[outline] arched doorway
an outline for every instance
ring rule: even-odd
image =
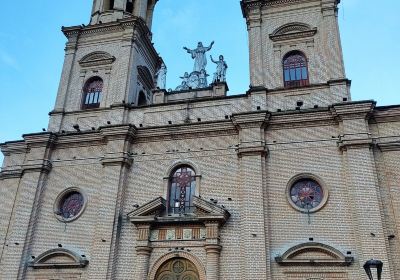
[[[197,270],[194,264],[190,261],[186,259],[182,258],[173,258],[166,262],[161,266],[157,272],[155,280],[200,280],[199,275]]]

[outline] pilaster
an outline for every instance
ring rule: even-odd
[[[103,166],[101,191],[97,198],[96,204],[98,208],[96,228],[92,246],[92,250],[91,265],[88,278],[97,280],[104,279],[114,279],[115,275],[115,268],[118,254],[119,234],[118,228],[120,228],[122,223],[123,201],[126,185],[126,177],[132,163],[129,153],[130,146],[135,133],[135,128],[131,126],[119,126],[101,128],[101,132],[107,142],[106,152],[102,161]]]
[[[51,170],[51,156],[56,137],[50,133],[34,134],[24,135],[24,141],[27,147],[26,159],[22,165],[22,177],[17,184],[17,191],[9,225],[9,230],[5,239],[6,244],[6,248],[3,252],[2,258],[0,262],[2,264],[1,271],[1,279],[25,279],[28,258],[35,231],[36,221],[39,215],[41,198],[45,188],[48,174]]]
[[[354,231],[357,241],[357,255],[358,253],[360,275],[364,273],[362,265],[368,260],[372,258],[382,260],[385,268],[383,274],[382,279],[392,279],[390,275],[390,265],[388,261],[387,241],[384,224],[381,214],[383,210],[381,205],[382,201],[380,195],[376,168],[372,148],[372,142],[368,124],[368,120],[376,104],[370,100],[366,102],[359,102],[334,105],[332,111],[339,121],[342,134],[338,143],[343,152],[344,166],[349,193],[351,197],[352,210],[356,227]]]
[[[267,266],[269,255],[269,251],[267,239],[267,225],[265,220],[268,215],[264,208],[264,200],[265,172],[265,158],[267,155],[267,149],[265,143],[265,134],[264,129],[269,118],[269,114],[265,112],[258,113],[235,115],[231,117],[239,132],[240,143],[237,151],[240,162],[240,181],[241,219],[240,224],[241,238],[242,272],[241,279],[269,279],[268,275]]]

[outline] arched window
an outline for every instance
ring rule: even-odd
[[[132,15],[134,8],[134,1],[132,0],[127,0],[126,7],[126,12],[131,13]]]
[[[83,97],[82,109],[98,108],[100,105],[101,98],[103,86],[103,81],[100,77],[95,77],[88,80],[85,85],[83,91],[84,92]]]
[[[196,176],[195,172],[191,167],[187,166],[181,166],[173,170],[169,178],[168,203],[168,214],[181,214],[188,213],[192,212],[193,204],[193,196],[195,195],[196,181]]]
[[[283,63],[284,85],[286,87],[298,87],[305,86],[309,85],[309,80],[308,71],[307,60],[305,56],[302,52],[297,51],[293,51],[284,56]]]
[[[143,106],[147,105],[147,101],[146,94],[142,91],[139,92],[138,102],[138,106]]]

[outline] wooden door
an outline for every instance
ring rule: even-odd
[[[199,280],[199,276],[196,268],[193,263],[188,260],[181,258],[177,258],[170,260],[161,266],[161,267],[157,273],[156,280]]]

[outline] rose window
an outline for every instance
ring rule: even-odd
[[[324,198],[324,192],[322,187],[316,181],[309,179],[303,179],[298,181],[291,187],[290,192],[290,198],[294,204],[296,206],[302,209],[307,210],[311,210],[318,207],[322,202]]]

